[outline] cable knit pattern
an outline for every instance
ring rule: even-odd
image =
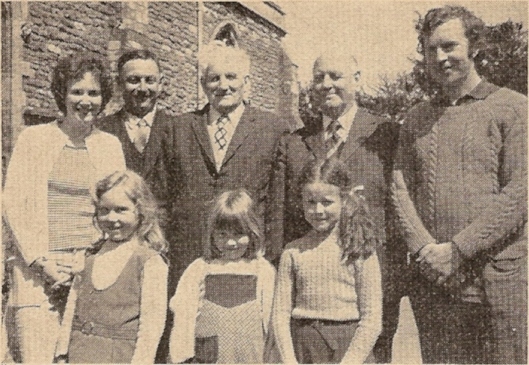
[[[436,179],[438,159],[438,137],[439,125],[435,123],[432,127],[427,147],[426,171],[427,175],[426,177],[427,187],[426,191],[427,203],[425,206],[425,219],[427,228],[431,232],[435,232],[436,228],[435,215],[436,207],[435,203],[436,197]]]
[[[400,226],[412,254],[429,242],[424,230],[425,226],[432,239],[438,242],[453,241],[466,258],[470,258],[484,251],[497,259],[521,257],[527,253],[526,237],[520,237],[521,228],[527,223],[527,97],[505,88],[500,89],[484,81],[475,90],[476,96],[472,102],[457,106],[443,106],[429,102],[420,104],[410,112],[402,129],[392,188],[393,201],[396,206]],[[430,228],[431,212],[426,207],[434,207],[434,226]],[[435,164],[430,153],[435,149],[438,154]]]

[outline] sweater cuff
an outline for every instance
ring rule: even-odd
[[[457,234],[459,235],[454,236],[451,242],[452,242],[453,245],[457,250],[460,255],[466,259],[468,259],[472,257],[476,254],[476,249],[472,246],[474,245],[468,243],[461,235],[462,234]]]

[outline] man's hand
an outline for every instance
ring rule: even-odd
[[[460,252],[452,242],[446,242],[448,243],[434,244],[429,244],[423,247],[419,252],[419,256],[417,259],[423,272],[427,272],[427,276],[432,282],[433,274],[429,273],[429,269],[437,272],[438,276],[435,281],[440,285],[446,282],[449,277],[455,273],[461,264],[462,260]]]

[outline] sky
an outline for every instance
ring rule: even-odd
[[[488,24],[496,24],[510,19],[517,22],[522,22],[527,29],[528,21],[528,1],[462,1],[458,2],[422,1],[352,1],[306,0],[302,1],[284,0],[276,0],[275,3],[279,5],[285,13],[287,34],[284,39],[284,46],[291,59],[298,67],[298,78],[303,87],[310,82],[312,64],[315,58],[331,46],[353,54],[359,62],[365,90],[369,92],[379,84],[381,74],[391,78],[402,72],[410,71],[412,64],[409,59],[418,57],[416,52],[417,36],[413,24],[418,18],[417,12],[424,16],[428,9],[448,4],[462,5],[471,10]]]

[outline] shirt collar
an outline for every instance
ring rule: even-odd
[[[483,79],[471,91],[457,99],[451,104],[453,106],[460,105],[471,100],[483,100],[487,98],[491,94],[499,88],[497,86]]]
[[[340,116],[337,120],[340,124],[344,132],[348,132],[352,124],[358,109],[358,107],[355,102],[354,104],[350,109]],[[327,116],[328,115],[323,115],[323,130],[325,131],[333,119]]]
[[[490,83],[485,80],[482,80],[474,89],[470,91],[467,95],[475,99],[477,99],[482,100],[486,98],[496,90],[497,88],[495,85]]]
[[[241,103],[239,106],[230,113],[227,114],[228,119],[229,117],[230,123],[237,124],[240,120],[245,109],[244,103]],[[221,116],[223,114],[221,114],[216,110],[210,106],[208,116],[208,124],[211,125],[215,123]]]
[[[141,118],[126,112],[127,118],[127,122],[126,122],[129,127],[135,127],[138,123],[140,120],[144,120],[149,127],[152,127],[152,123],[153,124],[156,111],[156,106],[155,104],[154,108],[143,117]]]

